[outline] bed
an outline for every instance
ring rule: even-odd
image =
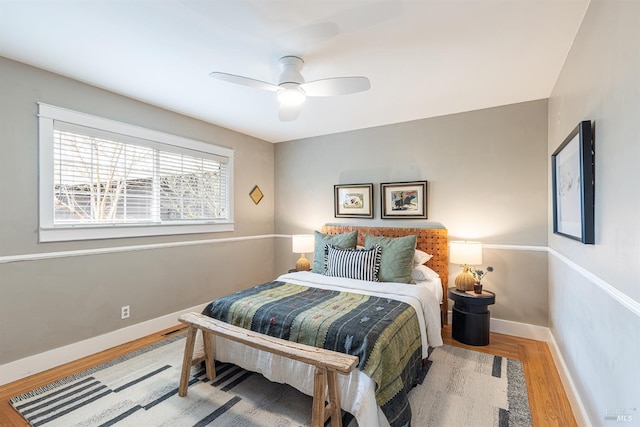
[[[264,334],[359,356],[361,364],[350,375],[337,378],[342,408],[353,415],[360,426],[406,426],[412,419],[407,394],[419,379],[423,362],[428,356],[429,347],[442,346],[440,329],[447,307],[446,290],[448,275],[448,255],[447,230],[443,228],[402,228],[325,225],[318,234],[329,239],[357,235],[357,246],[364,247],[370,238],[385,237],[410,239],[415,236],[416,248],[432,256],[425,264],[439,276],[411,284],[334,277],[312,272],[294,272],[282,275],[275,280],[213,300],[204,310],[203,314]],[[221,338],[215,337],[215,359],[224,362],[229,362],[263,375],[271,381],[288,384],[308,395],[313,395],[313,369],[308,365]],[[338,255],[356,252],[360,256],[368,250],[344,251],[332,246]],[[389,247],[374,251],[374,245],[368,245],[373,255],[390,251]]]

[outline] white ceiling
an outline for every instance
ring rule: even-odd
[[[142,101],[273,142],[284,141],[545,98],[549,96],[590,0],[419,0],[368,1],[288,0],[0,0],[0,56],[26,63]],[[307,99],[299,118],[293,122],[279,122],[274,93],[235,85],[209,77],[210,71],[221,71],[277,83],[279,56],[299,55],[306,61],[302,72],[307,81],[338,76],[368,76],[371,82],[370,91],[339,97]]]

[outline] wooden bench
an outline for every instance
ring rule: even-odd
[[[312,412],[312,427],[323,427],[328,418],[331,418],[331,427],[342,427],[341,412],[337,380],[337,373],[348,375],[358,364],[358,357],[277,338],[255,332],[223,322],[201,314],[192,312],[179,316],[179,321],[189,326],[188,330],[179,389],[179,396],[184,397],[187,393],[191,365],[205,361],[206,376],[211,380],[215,379],[214,349],[211,335],[217,335],[249,346],[258,349],[311,365],[315,367]],[[198,329],[202,331],[205,352],[204,356],[194,360],[193,356],[196,334]],[[328,402],[325,406],[326,387],[328,386]]]

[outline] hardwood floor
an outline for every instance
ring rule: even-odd
[[[486,346],[469,346],[453,340],[451,333],[451,323],[443,328],[443,339],[445,344],[456,346],[522,361],[526,380],[533,426],[552,426],[573,427],[577,425],[557,370],[548,346],[545,342],[496,333],[490,333],[490,344]]]
[[[445,344],[462,347],[491,354],[519,360],[523,362],[532,417],[533,426],[559,426],[568,427],[577,426],[559,376],[547,344],[543,342],[500,334],[491,333],[490,344],[482,347],[467,346],[451,339],[451,326],[447,325],[442,331]],[[84,358],[0,387],[0,426],[5,427],[29,426],[24,420],[10,405],[8,400],[12,397],[107,361],[127,353],[165,339],[166,334],[176,330],[177,326],[140,339]]]

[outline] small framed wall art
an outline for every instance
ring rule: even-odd
[[[358,218],[373,218],[373,184],[334,185],[334,205],[336,218],[347,218],[351,217]]]
[[[554,233],[589,244],[594,244],[594,198],[595,190],[594,175],[595,161],[594,144],[592,134],[592,126],[590,121],[582,121],[567,137],[551,157],[552,175],[553,207],[553,227]]]
[[[380,183],[381,195],[381,217],[384,219],[427,219],[427,181],[415,181],[411,182]]]
[[[256,205],[261,201],[264,196],[264,195],[258,185],[256,185],[251,191],[249,194],[252,200]]]

